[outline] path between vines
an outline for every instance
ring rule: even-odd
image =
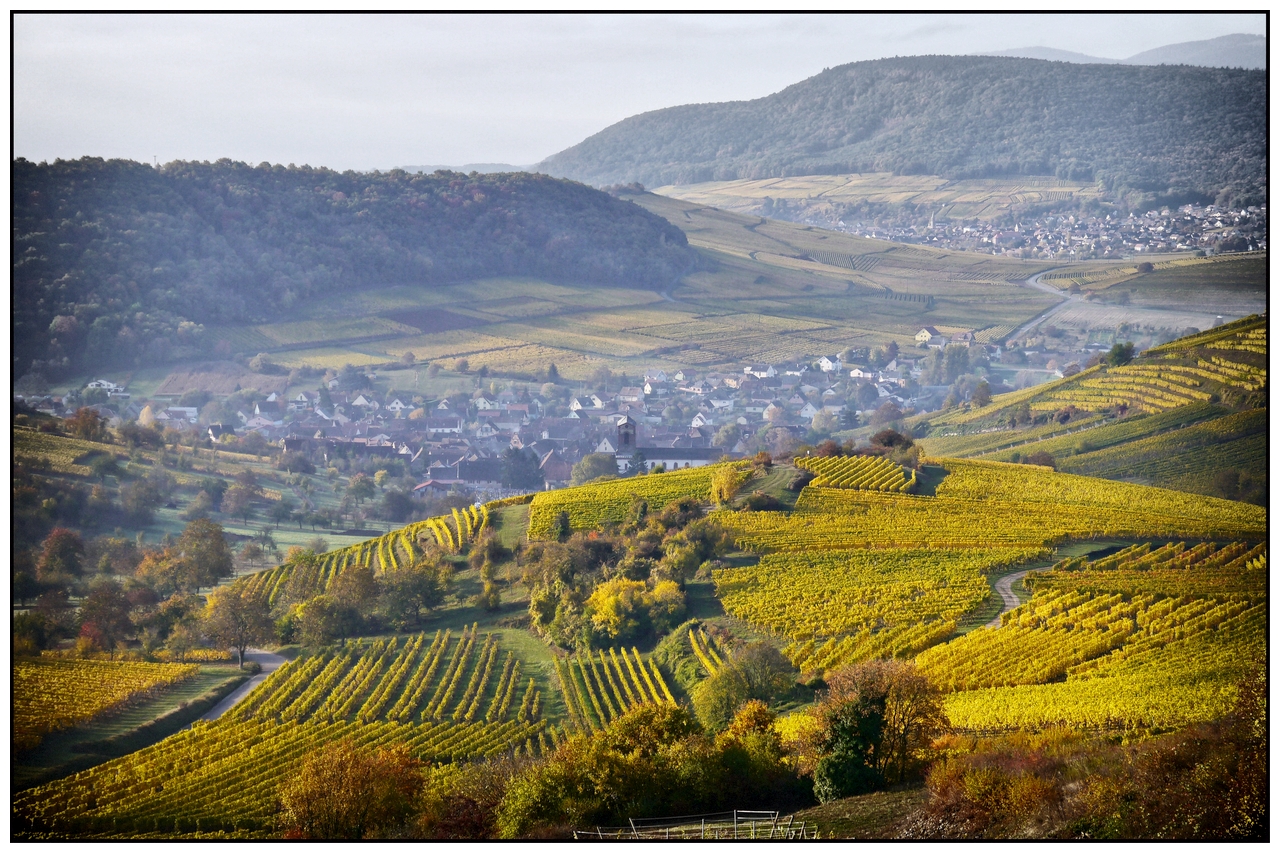
[[[281,665],[286,662],[286,658],[261,649],[247,649],[245,656],[246,661],[256,661],[262,668],[260,673],[253,676],[233,692],[227,696],[212,709],[200,718],[205,721],[212,721],[217,719],[245,698],[273,672]]]
[[[1003,576],[997,581],[995,587],[1003,601],[1003,610],[992,620],[985,627],[1000,627],[1003,614],[1008,612],[1018,607],[1020,602],[1012,590],[1012,584],[1026,576],[1029,570],[1024,570]]]

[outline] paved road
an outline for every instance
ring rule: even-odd
[[[1006,339],[1014,340],[1024,337],[1034,328],[1062,309],[1076,301],[1080,301],[1082,297],[1074,296],[1044,283],[1040,281],[1041,276],[1054,270],[1044,270],[1021,283],[1025,286],[1060,297],[1063,301],[1039,315],[1010,334]]]
[[[1000,627],[1003,614],[1017,608],[1021,603],[1012,591],[1011,587],[1014,582],[1025,577],[1029,569],[1009,574],[999,579],[996,584],[996,590],[1002,598],[1004,603],[1002,611],[990,622],[985,627]]]
[[[258,662],[263,669],[260,673],[252,677],[220,702],[200,719],[206,721],[216,720],[245,698],[276,669],[287,661],[284,657],[259,649],[248,649],[245,655],[246,660]]]

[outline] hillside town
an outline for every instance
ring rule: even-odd
[[[906,211],[878,216],[874,220],[804,221],[808,224],[837,229],[860,236],[945,249],[972,251],[1021,258],[1077,260],[1129,258],[1169,252],[1201,252],[1208,255],[1228,252],[1267,250],[1267,205],[1223,209],[1217,206],[1186,205],[1124,216],[1108,213],[1091,216],[1077,211],[1021,217],[1009,215],[995,220],[950,220],[941,213],[930,214],[924,223],[922,211]]]

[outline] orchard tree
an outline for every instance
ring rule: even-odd
[[[373,498],[376,492],[374,480],[364,473],[357,473],[349,479],[346,494],[360,504],[365,500]]]

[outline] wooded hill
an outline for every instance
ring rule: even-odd
[[[1056,175],[1061,178],[1101,180],[1110,191],[1191,199],[1259,203],[1266,199],[1266,71],[1173,66],[1082,65],[1007,57],[916,56],[868,61],[832,68],[774,94],[757,100],[672,107],[631,117],[542,162],[537,169],[597,185],[637,182],[650,186],[743,179],[864,172],[938,175],[954,179],[1016,175]]]
[[[174,162],[157,169],[138,162],[92,158],[38,165],[20,158],[13,163],[13,293],[14,377],[35,370],[51,380],[82,369],[161,362],[202,353],[202,325],[266,321],[327,295],[365,287],[412,284],[434,286],[489,276],[522,275],[553,281],[624,287],[667,287],[695,264],[695,255],[680,230],[638,206],[576,183],[531,174],[363,173],[267,164]]]

